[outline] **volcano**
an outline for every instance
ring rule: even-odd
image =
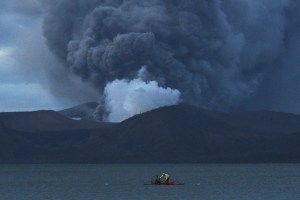
[[[73,120],[64,116],[61,112],[45,111],[0,113],[0,163],[6,163],[251,163],[288,162],[295,163],[300,162],[300,116],[295,114],[265,111],[238,112],[230,113],[212,111],[189,105],[176,105],[163,107],[140,114],[119,123],[109,123],[80,120]]]

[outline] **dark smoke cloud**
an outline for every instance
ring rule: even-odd
[[[185,102],[201,106],[220,109],[226,109],[231,108],[254,97],[258,99],[271,99],[275,93],[270,92],[268,97],[263,96],[260,88],[269,89],[274,81],[273,76],[278,77],[281,72],[285,72],[285,77],[292,70],[299,72],[298,66],[294,64],[299,62],[298,53],[299,35],[299,15],[300,3],[296,0],[229,0],[223,1],[217,0],[84,0],[51,0],[43,2],[47,12],[44,22],[44,34],[47,39],[47,43],[50,48],[70,70],[102,91],[106,84],[116,79],[133,79],[141,66],[147,66],[148,74],[147,79],[157,81],[161,86],[179,89]],[[265,87],[259,87],[263,82]]]

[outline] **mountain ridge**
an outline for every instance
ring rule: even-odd
[[[252,112],[228,113],[208,110],[188,105],[164,106],[163,107],[139,114],[119,123],[112,123],[88,122],[84,120],[73,120],[53,111],[37,111],[29,114],[37,114],[36,118],[26,116],[32,127],[36,123],[29,120],[40,118],[40,125],[28,129],[24,124],[20,127],[20,113],[12,113],[10,117],[10,124],[5,121],[7,114],[0,113],[0,163],[230,163],[294,162],[300,162],[300,116],[285,113],[258,111]],[[58,120],[59,125],[56,129],[52,128]],[[50,120],[45,122],[45,117]],[[30,113],[21,113],[25,115]]]

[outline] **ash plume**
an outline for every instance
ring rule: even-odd
[[[299,67],[294,63],[299,63],[299,59],[296,53],[298,48],[294,44],[300,42],[299,27],[300,22],[299,13],[300,3],[296,0],[231,0],[225,1],[215,0],[73,0],[49,0],[42,3],[47,11],[44,22],[44,33],[49,47],[71,72],[81,77],[83,81],[89,82],[102,93],[107,83],[119,79],[130,80],[135,79],[136,73],[142,66],[147,66],[148,73],[145,81],[156,81],[159,86],[177,89],[181,92],[183,101],[199,106],[218,109],[230,109],[236,107],[242,102],[258,99],[267,101],[274,98],[274,83],[281,72],[287,76],[290,72],[299,73]],[[260,88],[265,88],[269,93],[264,96]],[[258,106],[255,102],[253,107]]]

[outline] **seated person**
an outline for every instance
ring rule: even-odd
[[[164,178],[164,181],[167,185],[169,182],[170,176],[166,173],[163,173],[160,178],[160,179]]]
[[[161,180],[157,175],[154,183],[157,184],[161,184]]]

